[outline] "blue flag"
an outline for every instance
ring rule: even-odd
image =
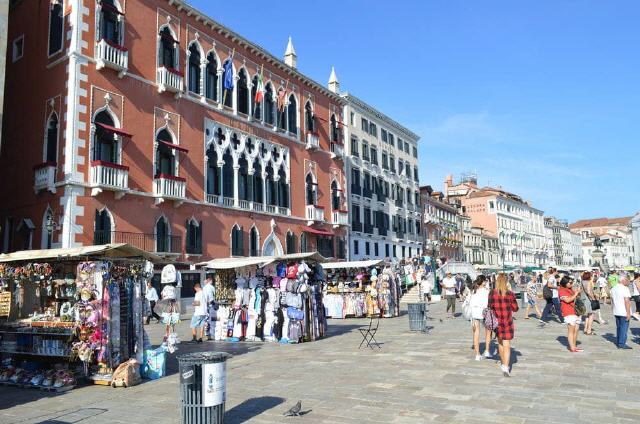
[[[232,90],[234,86],[233,77],[232,61],[230,59],[225,62],[223,66],[224,70],[223,81],[223,88],[227,90]]]

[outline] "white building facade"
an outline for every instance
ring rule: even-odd
[[[632,236],[634,255],[634,264],[640,266],[640,212],[638,212],[631,221]]]
[[[347,102],[344,111],[345,169],[348,190],[350,231],[349,242],[349,254],[351,261],[366,258],[408,258],[422,254],[421,219],[418,168],[418,146],[419,136],[358,98],[345,92],[342,96]],[[333,70],[328,88],[336,92],[339,86]]]

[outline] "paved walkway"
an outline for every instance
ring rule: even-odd
[[[618,351],[611,341],[615,328],[610,319],[607,325],[595,325],[596,336],[579,336],[584,353],[572,354],[566,350],[566,326],[551,322],[541,329],[536,320],[517,319],[513,373],[511,378],[503,378],[497,363],[491,360],[475,361],[470,346],[470,325],[461,318],[445,319],[442,304],[431,305],[431,334],[409,333],[407,316],[382,321],[378,339],[384,344],[380,350],[358,349],[360,334],[356,329],[366,324],[367,320],[334,320],[330,323],[331,337],[317,342],[298,345],[283,345],[268,343],[209,343],[181,346],[180,352],[203,349],[228,351],[234,355],[228,362],[228,395],[226,423],[279,423],[291,421],[306,423],[418,423],[431,422],[480,423],[640,423],[640,387],[637,383],[640,348],[638,323],[632,323],[631,351]],[[0,387],[0,424],[126,423],[179,423],[178,388],[175,359],[171,358],[168,377],[127,389],[88,386],[57,395],[31,390]],[[306,415],[299,418],[283,418],[282,413],[301,399]],[[160,325],[150,325],[152,340],[159,340]],[[180,330],[186,341],[188,328],[185,321]],[[610,318],[610,308],[606,306],[605,317]]]

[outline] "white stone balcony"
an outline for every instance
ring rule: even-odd
[[[184,178],[165,174],[161,174],[154,178],[154,195],[156,198],[156,203],[160,203],[167,199],[175,201],[174,205],[177,207],[183,203],[186,198],[186,179]]]
[[[306,135],[306,149],[311,150],[315,150],[319,149],[319,142],[320,138],[318,133],[314,132],[307,132]]]
[[[324,209],[322,206],[314,205],[306,205],[306,217],[310,226],[314,222],[324,222]]]
[[[49,190],[52,194],[56,192],[55,186],[56,164],[55,162],[46,162],[41,164],[34,167],[34,188],[35,194],[42,190]]]
[[[183,76],[178,70],[167,68],[162,66],[157,69],[157,77],[158,91],[161,93],[165,91],[173,92],[178,93],[182,91],[183,83]]]
[[[344,149],[342,145],[335,142],[332,142],[330,148],[331,146],[331,154],[332,158],[336,158],[343,159],[344,157]]]
[[[90,174],[90,183],[92,187],[92,196],[95,196],[104,190],[114,191],[116,199],[121,198],[128,190],[128,177],[129,167],[118,164],[102,161],[94,161],[91,163]]]
[[[332,213],[332,224],[334,228],[340,226],[348,226],[348,211],[344,210],[334,210]]]
[[[119,72],[119,77],[121,78],[125,75],[128,68],[128,50],[122,46],[114,44],[104,39],[102,39],[96,43],[95,53],[96,69],[100,70],[106,67],[113,69]]]

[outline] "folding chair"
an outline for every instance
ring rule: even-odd
[[[375,335],[378,329],[380,321],[380,316],[378,316],[375,327],[373,327],[374,316],[372,316],[370,320],[369,324],[367,328],[357,329],[362,333],[363,339],[359,347],[359,350],[365,342],[368,348],[374,349],[372,345],[376,346],[380,349],[381,347],[375,338]]]

